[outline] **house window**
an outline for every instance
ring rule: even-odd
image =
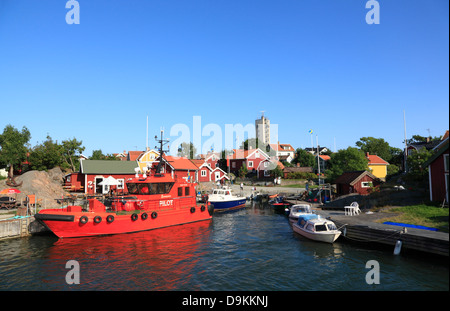
[[[251,168],[253,167],[253,161],[249,161],[248,163],[248,167]]]
[[[264,175],[265,177],[270,176],[270,171],[268,170],[264,170]]]
[[[255,157],[258,158],[259,158],[259,154],[258,150],[255,154]]]
[[[372,182],[362,182],[361,184],[362,188],[368,188],[372,187]]]
[[[117,179],[117,181],[121,184],[117,185],[117,189],[119,190],[120,189],[124,189],[124,179]]]
[[[234,168],[236,167],[236,162],[232,162],[232,166],[231,164],[232,168]]]
[[[444,154],[444,171],[448,172],[449,170],[449,156],[448,154]]]
[[[204,177],[206,177],[207,176],[206,171],[207,170],[202,170],[201,172],[201,176]]]
[[[264,166],[265,168],[268,167],[269,162],[268,164],[268,162],[264,162]]]

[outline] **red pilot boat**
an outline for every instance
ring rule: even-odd
[[[158,165],[152,174],[153,168],[149,177],[145,173],[125,182],[129,195],[116,197],[110,203],[108,207],[96,199],[89,199],[89,207],[85,210],[80,206],[69,206],[63,209],[46,209],[39,212],[33,217],[42,223],[56,235],[61,238],[116,234],[143,231],[201,221],[211,220],[214,210],[213,206],[207,203],[197,205],[196,200],[195,183],[188,182],[184,179],[173,177],[169,174],[160,173],[163,155],[163,141],[161,137],[161,151]]]

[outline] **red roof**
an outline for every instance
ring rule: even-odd
[[[319,155],[319,157],[326,161],[330,160],[332,158],[328,155]]]
[[[166,156],[164,157],[171,166],[176,170],[198,170],[198,168],[192,161],[187,158],[183,157]]]
[[[368,158],[369,162],[368,164],[371,165],[389,165],[389,163],[384,160],[380,157],[376,155],[371,155],[367,153],[366,156]]]
[[[270,144],[270,145],[273,150],[280,151],[295,151],[295,149],[289,144],[281,144],[277,143],[279,144]]]
[[[144,151],[129,151],[128,154],[129,161],[136,161],[143,152]]]
[[[228,155],[229,160],[230,159],[244,159],[248,157],[249,151],[255,151],[253,150],[249,150],[237,149],[233,149],[234,154]]]
[[[201,168],[199,167],[202,166],[205,162],[205,160],[199,159],[191,159],[190,161],[195,164],[197,168]]]

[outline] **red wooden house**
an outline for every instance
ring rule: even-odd
[[[357,171],[345,172],[335,180],[336,188],[338,195],[343,195],[347,194],[356,193],[363,195],[369,194],[369,190],[373,187],[379,185],[381,181],[379,179],[369,172],[364,170],[365,171]]]
[[[111,176],[119,181],[122,184],[114,188],[118,191],[122,191],[127,192],[125,181],[129,178],[134,177],[135,172],[134,168],[139,167],[135,161],[122,161],[100,160],[80,160],[80,172],[72,173],[65,176],[65,181],[64,188],[71,191],[81,191],[87,194],[107,194],[109,190],[109,185],[99,185],[107,177]]]
[[[249,173],[254,173],[260,178],[265,177],[269,177],[270,175],[269,171],[273,169],[270,157],[264,152],[259,148],[247,150],[237,149],[233,149],[233,154],[228,156],[228,161],[230,165],[230,171],[234,173],[235,175],[239,175],[239,171],[241,167],[245,164],[247,169]]]
[[[449,190],[450,186],[449,175],[449,141],[448,136],[442,143],[436,146],[436,150],[432,157],[428,161],[423,164],[423,167],[428,167],[429,171],[429,179],[430,201],[436,201],[441,203],[445,201],[448,205],[449,199]]]
[[[211,155],[203,159],[190,160],[198,167],[196,178],[197,182],[208,182],[215,181],[213,182],[220,181],[224,179],[230,180],[226,173],[219,166],[218,160],[220,159],[217,154],[215,155]]]

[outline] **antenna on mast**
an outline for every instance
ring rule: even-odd
[[[169,150],[167,148],[165,151],[164,146],[165,145],[169,143],[169,139],[165,139],[163,138],[164,130],[165,129],[161,128],[160,133],[160,138],[159,140],[156,134],[155,136],[155,140],[160,144],[159,151],[160,155],[159,157],[159,161],[158,165],[156,169],[156,174],[160,174],[164,157],[164,152],[169,152]]]

